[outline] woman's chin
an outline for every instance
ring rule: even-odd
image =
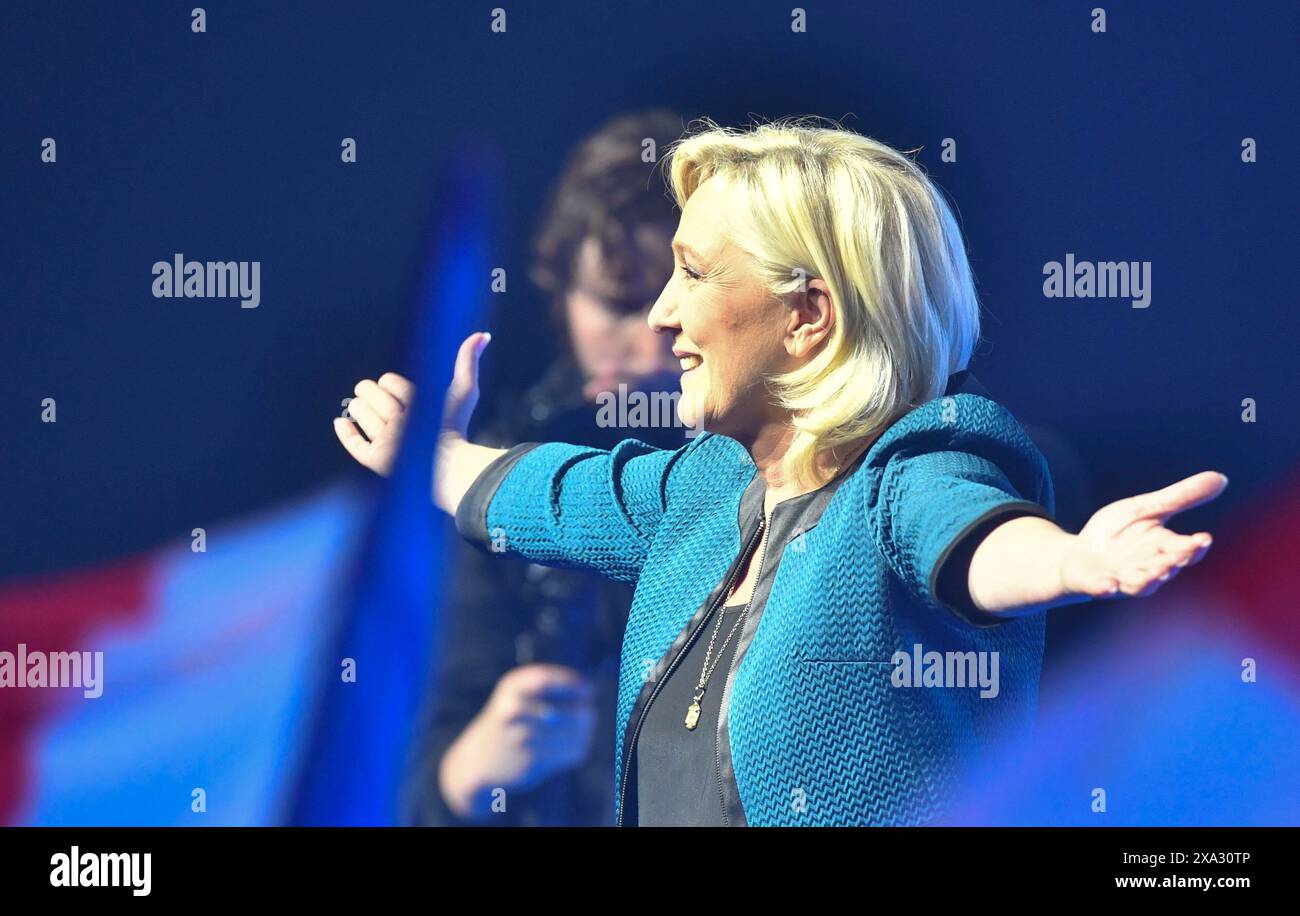
[[[682,394],[677,404],[678,419],[685,426],[695,430],[700,430],[702,419],[704,415],[699,395],[689,390],[684,385]]]

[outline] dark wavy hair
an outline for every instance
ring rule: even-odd
[[[569,155],[562,173],[553,187],[532,243],[532,260],[529,275],[535,284],[550,295],[555,318],[562,318],[564,293],[572,286],[580,246],[587,237],[595,239],[604,266],[616,281],[634,285],[637,272],[646,269],[638,260],[632,238],[637,227],[647,225],[675,227],[678,216],[675,205],[662,180],[657,161],[684,132],[683,118],[663,108],[615,116],[587,137]],[[643,160],[646,139],[654,140],[655,158],[648,162]]]

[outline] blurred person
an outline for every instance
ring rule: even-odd
[[[680,358],[681,417],[701,433],[674,450],[626,439],[609,449],[529,440],[504,449],[470,442],[466,430],[478,400],[477,361],[489,338],[480,332],[463,341],[446,399],[432,495],[468,540],[533,563],[582,567],[637,586],[620,659],[614,800],[619,825],[885,825],[934,823],[949,809],[964,769],[1034,722],[1047,609],[1102,598],[1148,596],[1207,553],[1209,532],[1181,535],[1165,526],[1172,516],[1219,496],[1228,478],[1212,470],[1102,507],[1074,534],[1055,523],[1053,485],[1046,461],[1015,418],[980,385],[967,367],[979,333],[979,309],[963,240],[947,201],[913,161],[884,143],[802,118],[732,130],[707,122],[674,145],[669,158],[671,190],[682,212],[672,244],[676,268],[646,319]],[[336,434],[355,459],[381,474],[387,472],[411,392],[392,374],[362,385],[368,404],[356,428],[336,422]],[[921,651],[1000,664],[991,695],[981,685],[899,681]]]
[[[609,823],[612,810],[612,746],[618,653],[632,589],[582,572],[498,563],[454,537],[446,560],[456,571],[441,610],[444,652],[431,688],[403,799],[403,819],[415,825],[545,825]],[[672,271],[671,239],[677,214],[644,155],[647,138],[664,150],[682,132],[683,119],[663,109],[614,117],[576,146],[554,186],[533,239],[530,278],[547,299],[558,356],[523,397],[498,407],[494,422],[478,433],[484,441],[508,444],[524,439],[551,438],[608,448],[628,434],[672,448],[685,441],[683,428],[622,429],[599,424],[597,399],[625,384],[630,390],[673,387],[671,344],[648,328],[647,312]],[[504,790],[504,811],[493,807],[496,789]]]

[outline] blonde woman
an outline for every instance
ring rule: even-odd
[[[1164,527],[1170,516],[1218,496],[1228,479],[1211,471],[1101,508],[1077,534],[1053,523],[1054,496],[1047,464],[1014,417],[983,390],[966,368],[979,334],[978,305],[961,234],[943,197],[910,158],[872,139],[806,119],[731,129],[705,123],[673,145],[669,182],[682,216],[672,244],[676,267],[647,320],[671,339],[682,366],[680,418],[703,431],[677,450],[657,450],[631,438],[607,451],[549,442],[493,450],[467,442],[464,431],[477,399],[477,361],[488,335],[471,335],[461,347],[445,406],[433,496],[467,537],[497,552],[542,564],[580,566],[637,585],[621,655],[616,756],[617,817],[625,825],[877,825],[930,823],[942,815],[967,764],[1034,718],[1047,608],[1103,596],[1147,596],[1209,550],[1210,534],[1181,535]],[[386,473],[413,391],[392,373],[357,387],[362,435],[346,420],[335,423],[342,443],[361,464]],[[948,681],[967,664],[973,680]]]

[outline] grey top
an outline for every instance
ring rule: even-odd
[[[718,652],[745,606],[722,607],[723,618],[711,662],[719,660],[706,684],[697,728],[687,729],[684,722],[699,683],[710,637],[717,622],[716,610],[705,619],[695,639],[649,709],[637,743],[639,816],[640,826],[724,826],[723,795],[717,754],[718,722],[725,680],[739,639],[736,633],[718,658]]]

